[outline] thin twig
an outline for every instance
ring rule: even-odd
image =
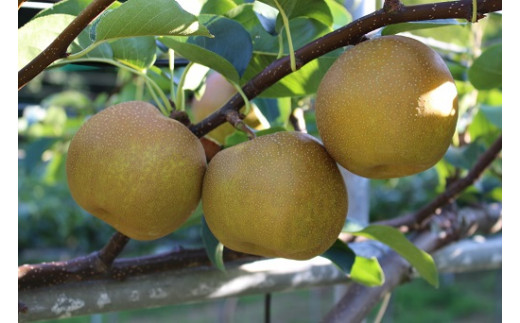
[[[415,213],[392,219],[380,221],[373,224],[386,225],[396,227],[400,227],[406,231],[413,229],[419,229],[423,228],[428,219],[435,214],[436,210],[454,199],[459,194],[474,183],[497,157],[500,153],[502,149],[502,135],[500,135],[484,154],[483,153],[466,176],[450,184],[446,190],[432,201],[416,212]]]
[[[87,25],[109,6],[115,1],[113,0],[94,0],[64,29],[52,43],[30,62],[18,72],[18,88],[19,90],[24,87],[27,83],[39,74],[46,68],[55,61],[66,56],[66,51],[68,47]]]
[[[381,306],[377,314],[375,320],[374,318],[374,323],[379,323],[381,322],[388,307],[391,296],[391,293],[387,293],[383,298]]]

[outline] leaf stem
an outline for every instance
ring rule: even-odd
[[[58,62],[58,64],[73,63],[95,62],[113,65],[117,67],[131,72],[144,78],[147,85],[149,89],[153,89],[151,93],[160,109],[163,114],[167,116],[173,109],[168,99],[162,90],[145,72],[138,70],[126,65],[111,59],[98,58],[94,58],[74,59],[67,58]]]
[[[176,98],[175,99],[175,105],[177,110],[180,111],[185,111],[185,106],[184,89],[184,85],[186,78],[187,75],[190,69],[193,65],[195,63],[191,62],[189,63],[188,63],[183,72],[180,80],[178,85]]]
[[[66,58],[72,60],[78,59],[86,55],[90,52],[96,48],[100,45],[106,42],[104,41],[99,41],[91,44],[82,50],[76,53],[72,54],[71,54]]]
[[[237,91],[241,96],[244,101],[245,108],[243,114],[247,116],[251,110],[251,105],[250,101],[247,96],[239,85],[233,82],[231,82],[228,80],[235,88]]]
[[[167,108],[159,101],[161,101],[157,95],[157,94],[150,81],[149,80],[145,80],[145,83],[151,95],[156,102],[158,106],[158,107],[161,111],[165,116],[168,115]]]
[[[291,69],[293,72],[297,71],[295,56],[290,29],[289,24],[288,18],[284,11],[282,7],[277,0],[273,0],[278,8],[280,14],[284,25],[288,42],[290,61],[290,65]]]

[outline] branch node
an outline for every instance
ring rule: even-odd
[[[241,117],[240,113],[235,110],[228,110],[225,115],[226,119],[226,121],[233,125],[235,128],[243,132],[247,135],[250,140],[256,138],[256,135],[253,129],[252,129],[245,123]]]
[[[383,7],[383,11],[386,13],[396,13],[400,11],[404,6],[400,1],[401,0],[385,0],[384,3]]]
[[[187,127],[190,127],[191,125],[191,121],[189,118],[188,114],[184,111],[180,111],[173,109],[169,116],[169,118],[170,118],[180,122]]]

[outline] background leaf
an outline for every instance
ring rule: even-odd
[[[480,112],[482,112],[489,122],[493,124],[495,126],[500,129],[502,129],[502,108],[500,105],[499,107],[493,106],[483,105],[481,106],[480,107]]]
[[[444,157],[448,162],[456,167],[469,170],[474,164],[474,161],[487,149],[480,141],[476,140],[461,147],[456,147],[450,146]]]
[[[206,222],[204,217],[202,217],[202,223],[201,234],[205,249],[208,256],[213,265],[221,271],[225,271],[225,267],[223,259],[223,244],[219,242],[215,236],[213,235]]]
[[[438,274],[436,266],[432,257],[427,253],[418,248],[412,243],[399,231],[393,227],[378,225],[371,225],[364,228],[363,230],[349,233],[358,236],[362,236],[371,239],[379,241],[387,245],[404,258],[414,267],[416,268],[421,277],[422,277],[433,286],[438,287]]]
[[[479,90],[491,89],[494,88],[501,87],[502,83],[502,45],[498,44],[490,47],[481,54],[473,63],[468,72],[469,79],[473,86]]]

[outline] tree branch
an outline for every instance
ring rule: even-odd
[[[50,285],[59,284],[67,281],[82,280],[91,276],[102,275],[107,273],[115,259],[123,249],[130,239],[117,231],[109,241],[100,251],[94,252],[86,256],[76,258],[69,261],[45,263],[34,265],[23,265],[18,268],[19,290],[38,287],[42,285]]]
[[[473,167],[466,176],[450,184],[446,190],[432,201],[416,212],[415,213],[392,219],[377,222],[374,224],[386,225],[396,227],[400,227],[404,231],[424,228],[427,221],[434,215],[436,210],[454,199],[459,194],[476,181],[486,169],[498,156],[502,149],[502,136],[500,135],[484,154],[482,154]]]
[[[349,285],[347,291],[340,300],[323,319],[323,323],[340,322],[358,323],[365,319],[371,310],[379,301],[382,297],[400,285],[411,280],[414,275],[413,269],[407,261],[393,251],[389,251],[380,259],[380,264],[385,274],[385,281],[383,285],[378,287],[369,287],[356,283]],[[462,214],[456,215],[451,211],[445,212],[437,218],[439,222],[445,223],[445,228],[441,232],[429,231],[424,231],[411,240],[416,246],[429,253],[433,252],[472,233],[474,224],[478,223],[482,232],[494,232],[494,227],[501,217],[501,208],[499,213],[495,212],[492,208],[489,208],[470,219],[461,220]]]
[[[129,276],[156,273],[166,270],[189,268],[197,266],[212,266],[204,249],[184,250],[170,252],[157,255],[133,258],[113,259],[115,254],[113,250],[122,248],[121,247],[107,247],[113,251],[105,253],[110,255],[100,256],[106,259],[112,260],[111,266],[103,262],[99,256],[100,252],[95,252],[89,255],[62,262],[54,262],[20,266],[18,270],[18,285],[19,291],[58,285],[66,283],[102,279],[108,279],[123,280]],[[225,249],[224,260],[228,261],[245,258],[256,259],[261,258]],[[111,241],[125,239],[115,234]]]
[[[455,1],[411,6],[392,6],[388,5],[384,8],[361,18],[306,45],[294,52],[298,69],[313,60],[325,54],[341,47],[358,43],[364,39],[364,35],[379,28],[393,24],[414,21],[421,21],[438,19],[457,18],[472,20],[472,0]],[[269,87],[287,75],[293,72],[290,65],[290,58],[287,56],[275,61],[245,84],[242,89],[249,100],[254,98]],[[236,94],[221,108],[213,113],[197,124],[190,126],[190,130],[200,138],[226,121],[226,115],[229,110],[238,110],[245,104],[241,94]],[[478,19],[483,18],[485,13],[502,10],[502,0],[479,0],[477,5]]]
[[[325,258],[317,257],[308,261],[297,261],[277,258],[273,259],[251,258],[243,254],[234,259],[225,250],[226,264],[226,272],[221,271],[210,265],[203,250],[193,251],[182,250],[168,255],[146,257],[138,267],[131,268],[130,262],[137,266],[133,259],[117,259],[114,263],[113,268],[119,267],[126,271],[126,275],[114,278],[108,275],[84,280],[59,284],[47,287],[20,290],[18,296],[27,312],[18,314],[20,322],[134,309],[138,309],[214,299],[292,290],[314,286],[327,286],[350,283],[348,276]],[[500,236],[492,245],[474,241],[465,241],[464,248],[469,247],[468,252],[457,244],[450,245],[451,251],[442,249],[443,258],[447,260],[439,263],[439,270],[451,272],[459,270],[472,271],[483,268],[499,268],[501,259],[492,256],[500,250]],[[481,229],[492,227],[491,223],[496,222],[501,214],[501,204],[494,204],[481,208],[464,208],[458,211],[458,217],[467,218],[467,228],[473,223],[483,223]],[[362,256],[373,256],[382,257],[390,249],[372,241],[365,241],[350,245]],[[467,257],[475,258],[469,267]],[[488,251],[487,256],[483,255],[482,249]],[[485,217],[490,221],[478,220]],[[453,254],[453,249],[458,249],[457,253]],[[438,253],[434,253],[436,263]]]
[[[109,6],[115,1],[113,0],[94,0],[69,24],[51,44],[36,57],[18,72],[18,89],[23,88],[26,84],[40,73],[52,63],[58,59],[66,57],[66,51],[68,47],[87,25]]]

